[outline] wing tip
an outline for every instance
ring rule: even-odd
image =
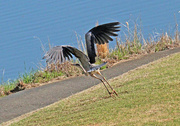
[[[118,25],[121,23],[117,21],[118,22],[114,22],[108,23],[106,24]]]

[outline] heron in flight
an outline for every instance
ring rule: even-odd
[[[50,64],[53,63],[59,63],[61,64],[70,59],[73,58],[73,54],[76,58],[78,58],[81,63],[81,64],[75,63],[77,64],[72,64],[72,65],[80,67],[84,72],[87,75],[89,75],[95,78],[100,80],[103,84],[110,95],[111,97],[114,93],[115,94],[118,96],[117,92],[115,91],[106,79],[101,73],[100,70],[100,68],[106,64],[106,62],[99,65],[95,65],[95,59],[96,55],[95,48],[95,43],[98,44],[103,44],[113,40],[110,36],[118,36],[118,34],[114,33],[120,31],[120,29],[119,22],[111,22],[113,23],[109,23],[97,26],[88,31],[85,35],[86,44],[87,52],[88,56],[81,51],[74,47],[68,45],[56,46],[52,48],[44,55],[43,59],[46,59],[46,62]],[[111,93],[106,85],[107,84],[112,91]],[[96,76],[99,75],[100,77]]]

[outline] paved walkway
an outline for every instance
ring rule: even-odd
[[[2,98],[0,98],[0,123],[8,121],[21,115],[35,110],[46,106],[58,101],[71,95],[91,87],[101,82],[93,78],[85,76],[82,76],[80,77],[73,78],[50,84],[44,85],[39,87],[26,90],[18,92]],[[166,56],[177,52],[180,52],[180,48],[174,48],[176,49],[168,50],[164,51],[146,55],[134,60],[130,60],[125,62],[120,63],[102,72],[106,77],[108,79],[113,78],[135,68]]]

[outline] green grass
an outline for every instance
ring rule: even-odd
[[[22,73],[24,74],[19,75],[18,79],[17,79],[10,81],[5,82],[1,84],[0,85],[0,97],[6,96],[7,95],[11,93],[10,91],[16,87],[16,85],[18,85],[20,81],[24,84],[30,84],[26,86],[29,86],[35,84],[33,87],[36,85],[48,82],[54,79],[54,78],[61,77],[61,79],[66,78],[72,76],[78,76],[82,74],[82,71],[78,68],[70,65],[70,62],[63,63],[65,64],[59,65],[55,70],[55,66],[52,64],[50,68],[42,70],[35,70],[33,69],[28,72]]]
[[[10,90],[14,89],[16,86],[20,81],[24,83],[24,84],[28,84],[41,83],[47,82],[59,76],[63,76],[64,74],[64,73],[60,71],[61,72],[55,71],[50,72],[46,71],[36,71],[32,70],[29,72],[25,72],[24,74],[20,75],[19,74],[19,78],[11,81],[9,81],[0,85],[0,97],[2,97],[8,95],[10,92]]]
[[[60,101],[56,103],[38,111],[23,119],[18,122],[12,124],[12,126],[36,126],[40,125],[55,126],[64,126],[87,125],[95,125],[100,126],[119,125],[119,126],[126,125],[167,125],[171,126],[180,125],[180,52],[159,60],[131,71],[113,79],[109,81],[118,93],[120,97],[113,98],[109,97],[105,89],[101,83],[100,84],[82,92]]]

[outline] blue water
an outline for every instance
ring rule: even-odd
[[[10,0],[0,0],[0,83],[3,81],[12,80],[16,78],[21,74],[30,69],[33,68],[37,69],[37,66],[39,66],[45,62],[42,58],[44,53],[41,47],[41,42],[47,50],[49,41],[53,46],[58,45],[70,45],[78,47],[75,32],[77,32],[82,38],[84,41],[84,34],[90,29],[95,26],[95,24],[98,20],[99,24],[101,24],[110,22],[114,21],[118,21],[122,23],[121,26],[122,26],[121,31],[119,34],[123,39],[126,29],[123,24],[127,21],[129,22],[130,26],[134,26],[135,21],[136,23],[141,24],[141,28],[145,39],[147,39],[150,34],[156,34],[161,33],[166,31],[173,34],[175,27],[175,22],[180,23],[180,0],[137,0],[110,0],[97,0],[99,1],[86,0],[82,1],[78,0],[67,1],[53,0]],[[114,46],[116,42],[112,42],[109,46]],[[177,16],[175,21],[174,14]]]

